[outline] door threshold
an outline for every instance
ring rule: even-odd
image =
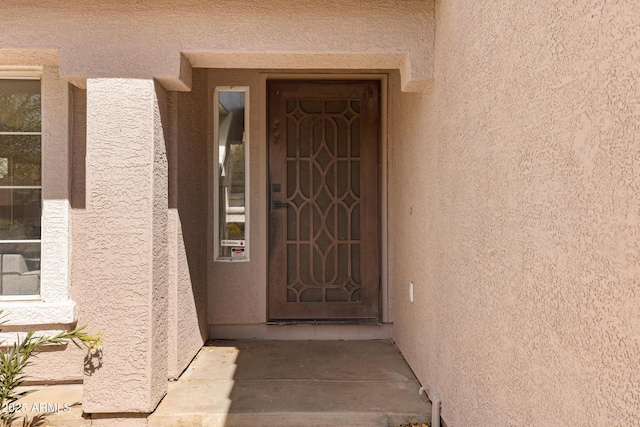
[[[299,323],[271,323],[236,325],[209,325],[209,339],[232,339],[285,340],[365,340],[388,339],[392,337],[393,323],[354,323],[352,318],[348,322],[336,323],[335,321],[331,323]]]
[[[268,325],[294,325],[298,324],[303,325],[374,325],[383,325],[378,318],[359,318],[357,319],[292,319],[272,320],[265,323]]]

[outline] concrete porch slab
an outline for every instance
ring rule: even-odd
[[[202,349],[178,381],[170,384],[168,394],[148,420],[150,426],[302,426],[395,426],[412,422],[425,422],[430,419],[431,405],[418,395],[419,384],[403,358],[389,340],[373,341],[213,341]]]

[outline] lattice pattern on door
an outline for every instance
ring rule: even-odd
[[[287,302],[359,302],[361,285],[361,209],[360,100],[288,100],[287,105],[287,154],[286,161],[287,189]]]

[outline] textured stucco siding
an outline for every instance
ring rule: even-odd
[[[151,321],[151,371],[149,411],[153,410],[165,393],[168,367],[168,346],[170,345],[168,336],[169,270],[168,265],[170,249],[168,245],[168,170],[167,143],[169,119],[167,91],[160,84],[154,83],[154,96],[152,103],[153,121],[153,181],[152,185],[153,201],[152,233],[153,257],[150,309]]]
[[[92,308],[88,324],[93,331],[104,331],[104,346],[101,366],[85,378],[83,394],[83,409],[87,412],[151,412],[166,389],[166,382],[158,384],[162,375],[166,377],[167,361],[166,311],[160,311],[166,303],[167,286],[166,265],[158,265],[165,258],[160,247],[166,239],[166,212],[166,204],[161,208],[162,201],[166,199],[166,163],[161,160],[164,141],[159,128],[160,108],[153,80],[108,79],[95,79],[87,81],[86,224],[91,233],[86,243],[86,268],[84,304]]]
[[[264,90],[261,86],[260,72],[256,70],[208,70],[208,84],[211,95],[216,86],[248,86],[250,95],[248,108],[250,113],[249,122],[249,173],[250,177],[249,202],[250,239],[248,243],[250,250],[250,262],[213,261],[212,257],[209,266],[209,278],[208,320],[210,324],[257,324],[266,322],[267,262],[267,220],[266,204],[267,197],[266,178],[267,156],[265,131],[261,127],[261,114],[267,114],[260,106],[260,95]],[[211,214],[209,220],[213,230],[213,188],[209,190]],[[213,159],[213,152],[208,155]],[[212,185],[212,177],[208,181]]]
[[[78,326],[85,323],[83,297],[83,283],[85,271],[83,257],[77,256],[84,253],[83,246],[85,239],[78,237],[86,235],[86,230],[82,225],[84,218],[81,210],[75,209],[81,204],[84,208],[84,154],[86,131],[86,94],[83,90],[69,88],[69,112],[71,131],[68,138],[71,138],[69,164],[71,165],[70,194],[69,202],[71,207],[70,214],[70,222],[72,226],[68,237],[71,245],[68,264],[73,267],[70,271],[70,298],[78,305]],[[40,382],[49,381],[82,381],[83,375],[83,361],[85,353],[74,345],[68,345],[65,349],[57,348],[53,351],[48,351],[33,360],[33,364],[29,368],[30,379]],[[71,325],[60,325],[59,329],[67,328]],[[55,98],[51,98],[49,102],[55,102]]]
[[[640,39],[638,2],[554,1],[529,2],[509,1],[466,2],[453,0],[436,2],[435,86],[425,94],[398,94],[398,81],[392,89],[390,204],[396,342],[422,383],[443,400],[442,415],[449,427],[485,425],[596,425],[637,426],[640,422],[640,230],[639,225],[640,127]],[[408,281],[415,282],[415,303],[409,303]]]
[[[169,376],[177,376],[184,370],[200,348],[206,339],[207,327],[206,319],[207,301],[207,265],[209,244],[207,237],[208,172],[209,166],[207,150],[208,142],[207,123],[208,111],[206,81],[206,73],[195,71],[192,91],[187,93],[178,93],[176,97],[177,113],[176,147],[174,153],[175,170],[170,185],[172,195],[169,206],[173,216],[173,225],[176,235],[174,251],[176,266],[176,284],[174,293],[176,316],[175,332],[176,352],[175,364],[170,366]]]
[[[48,113],[42,117],[42,191],[43,195],[42,212],[43,219],[41,257],[41,281],[44,285],[42,290],[44,298],[50,302],[65,302],[69,296],[69,274],[70,269],[69,256],[70,225],[69,216],[69,159],[68,124],[68,83],[60,78],[58,68],[54,66],[43,67],[42,80],[42,110]]]
[[[155,76],[170,85],[173,78],[188,86],[189,75],[180,54],[195,66],[201,68],[322,68],[402,68],[406,87],[421,87],[433,78],[433,1],[373,0],[340,0],[316,1],[260,0],[245,2],[190,0],[177,2],[166,0],[144,0],[133,2],[123,0],[78,2],[74,0],[56,0],[28,3],[18,0],[5,0],[0,5],[4,25],[0,29],[0,47],[4,49],[45,50],[59,50],[61,71],[64,76],[149,78]]]

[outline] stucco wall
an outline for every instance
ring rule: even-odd
[[[202,72],[194,72],[192,92],[175,94],[176,112],[176,144],[170,161],[171,169],[169,209],[175,238],[173,253],[175,254],[175,287],[171,290],[175,303],[171,308],[175,313],[174,335],[176,352],[175,363],[169,365],[169,376],[175,377],[183,371],[207,338],[207,262],[208,258],[207,219],[208,188],[207,119],[208,115],[206,73]]]
[[[169,118],[167,92],[159,83],[154,82],[152,105],[153,120],[152,171],[153,180],[152,186],[152,260],[151,295],[149,303],[151,307],[150,320],[151,325],[150,350],[151,355],[150,366],[150,386],[149,411],[153,410],[165,393],[168,368],[168,348],[169,344],[168,331],[169,276],[168,261],[171,250],[168,246],[168,185],[167,130]]]
[[[72,248],[70,255],[71,270],[70,297],[78,306],[78,325],[86,324],[86,315],[88,307],[83,302],[83,282],[86,272],[83,254],[87,231],[84,212],[85,202],[85,177],[84,158],[86,151],[86,92],[71,86],[69,90],[69,117],[71,130],[69,134],[70,142],[70,184],[71,232],[70,240]],[[59,348],[54,351],[49,351],[34,359],[34,364],[30,366],[29,373],[31,379],[38,382],[50,381],[55,382],[65,381],[78,382],[82,381],[83,375],[83,361],[85,352],[74,345],[67,345],[63,351]],[[68,328],[74,325],[60,325],[59,329]],[[54,97],[51,102],[56,102]]]
[[[20,0],[5,0],[0,5],[0,14],[5,24],[0,29],[0,49],[57,50],[60,56],[61,73],[66,76],[99,77],[160,78],[164,84],[183,90],[189,85],[189,70],[181,59],[181,53],[194,67],[205,68],[400,68],[403,72],[403,83],[409,90],[423,87],[432,79],[433,63],[433,26],[432,1],[376,0],[307,0],[296,2],[285,0],[259,0],[247,2],[192,0],[142,0],[134,2],[122,0],[95,1],[53,0],[26,3]]]
[[[267,232],[266,209],[266,145],[261,126],[261,114],[265,110],[260,105],[261,84],[259,70],[208,70],[209,101],[213,101],[213,91],[216,86],[249,86],[250,136],[249,146],[250,174],[249,214],[250,220],[250,262],[217,262],[210,258],[209,269],[208,319],[210,324],[249,324],[264,323],[266,319],[267,260],[266,255],[267,250],[266,241]],[[212,175],[209,181],[210,231],[213,226],[213,200]],[[210,145],[209,159],[213,158]]]
[[[393,238],[393,280],[396,285],[394,339],[423,384],[443,399],[442,416],[449,427],[485,425],[640,425],[640,290],[639,187],[640,165],[639,114],[640,36],[637,24],[640,2],[468,1],[450,0],[436,2],[435,86],[425,94],[399,94],[396,86],[390,123],[392,127],[390,225]],[[415,282],[415,303],[409,303],[408,281]]]
[[[100,364],[84,377],[83,410],[90,413],[111,412],[151,412],[166,390],[167,356],[167,302],[168,288],[167,247],[167,167],[162,118],[166,109],[166,94],[150,80],[116,79],[94,79],[87,82],[86,211],[86,226],[91,231],[86,242],[85,263],[88,273],[84,281],[84,303],[90,311],[88,323],[93,331],[104,331],[104,347]]]

